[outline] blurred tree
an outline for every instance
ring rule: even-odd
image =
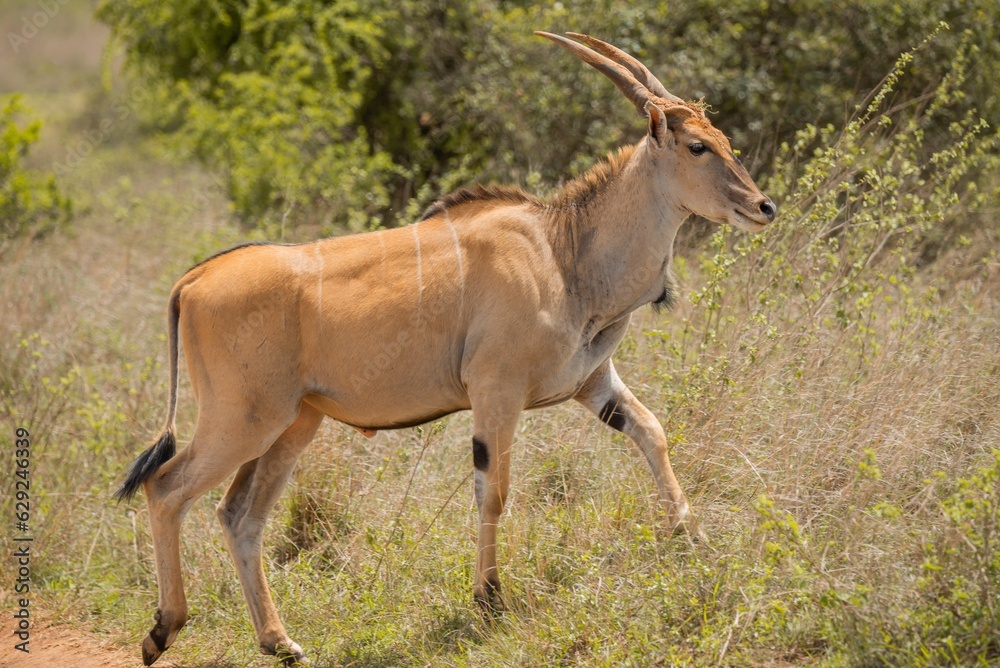
[[[706,98],[717,114],[713,119],[751,159],[746,161],[756,171],[766,170],[775,148],[807,123],[842,125],[864,93],[875,87],[900,53],[917,43],[943,19],[953,27],[928,46],[943,56],[922,61],[944,65],[961,40],[971,40],[982,63],[965,86],[993,126],[1000,123],[1000,108],[991,90],[1000,59],[1000,25],[994,0],[847,0],[836,5],[815,0],[673,0],[650,6],[615,0],[566,0],[544,7],[512,0],[334,0],[177,0],[103,0],[97,11],[126,51],[131,70],[157,90],[157,103],[147,110],[146,122],[175,134],[181,145],[224,173],[236,211],[250,223],[263,224],[279,220],[320,223],[327,231],[344,224],[354,229],[405,222],[442,192],[468,181],[522,181],[533,187],[555,185],[561,177],[578,173],[609,148],[640,137],[643,128],[611,84],[563,51],[532,35],[533,29],[585,31],[627,49],[646,62],[674,93],[686,98]],[[919,100],[942,75],[932,67],[914,71],[897,91],[898,100]],[[963,100],[955,99],[956,115],[963,113]]]

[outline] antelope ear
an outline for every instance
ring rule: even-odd
[[[688,119],[693,118],[698,114],[686,105],[672,105],[664,109],[650,99],[644,106],[644,110],[649,121],[649,136],[657,147],[664,147],[668,138],[667,132],[671,131]]]
[[[656,147],[661,148],[666,145],[669,130],[667,117],[663,110],[651,100],[645,103],[644,107],[648,120],[648,132],[650,140]]]

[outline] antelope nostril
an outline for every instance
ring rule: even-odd
[[[762,213],[766,216],[769,221],[773,221],[776,213],[776,208],[774,204],[769,200],[765,200],[760,204],[759,208]]]

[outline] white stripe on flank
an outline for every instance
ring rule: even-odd
[[[445,211],[445,220],[449,227],[454,241],[455,247],[456,257],[458,265],[458,272],[460,279],[460,314],[464,309],[464,293],[465,289],[464,282],[464,275],[461,249],[456,231],[450,220],[447,209]]]
[[[420,309],[422,294],[422,274],[421,251],[419,237],[417,230],[419,223],[411,225],[416,247],[417,271],[418,295],[418,299],[417,303],[418,309],[418,321],[420,318]]]
[[[323,285],[325,262],[324,258],[318,243],[314,247],[316,256],[319,261],[319,267],[317,283],[317,307],[319,312],[318,323],[320,336],[322,335],[323,319]]]

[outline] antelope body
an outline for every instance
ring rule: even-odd
[[[540,32],[609,76],[649,122],[645,139],[611,157],[546,201],[512,188],[460,190],[430,207],[421,221],[407,227],[298,245],[245,245],[217,255],[189,270],[171,291],[168,313],[171,388],[166,425],[158,442],[137,458],[117,495],[128,499],[142,486],[146,493],[155,551],[159,597],[156,622],[141,646],[148,666],[168,648],[187,619],[179,550],[180,523],[195,500],[236,470],[236,476],[217,510],[263,652],[282,655],[290,662],[305,661],[302,650],[286,633],[270,596],[261,559],[262,529],[297,460],[326,415],[365,433],[416,425],[459,410],[473,410],[472,453],[480,521],[473,596],[488,608],[501,607],[495,533],[509,487],[510,446],[520,411],[574,399],[635,441],[650,464],[671,529],[696,530],[688,505],[670,467],[663,428],[617,376],[610,357],[627,329],[631,312],[646,304],[669,304],[673,298],[669,272],[674,236],[690,213],[757,232],[774,217],[774,208],[736,159],[725,137],[708,122],[700,106],[672,96],[636,59],[597,39],[568,33],[582,43]],[[187,447],[174,456],[178,342],[182,342],[199,411],[195,434]]]

